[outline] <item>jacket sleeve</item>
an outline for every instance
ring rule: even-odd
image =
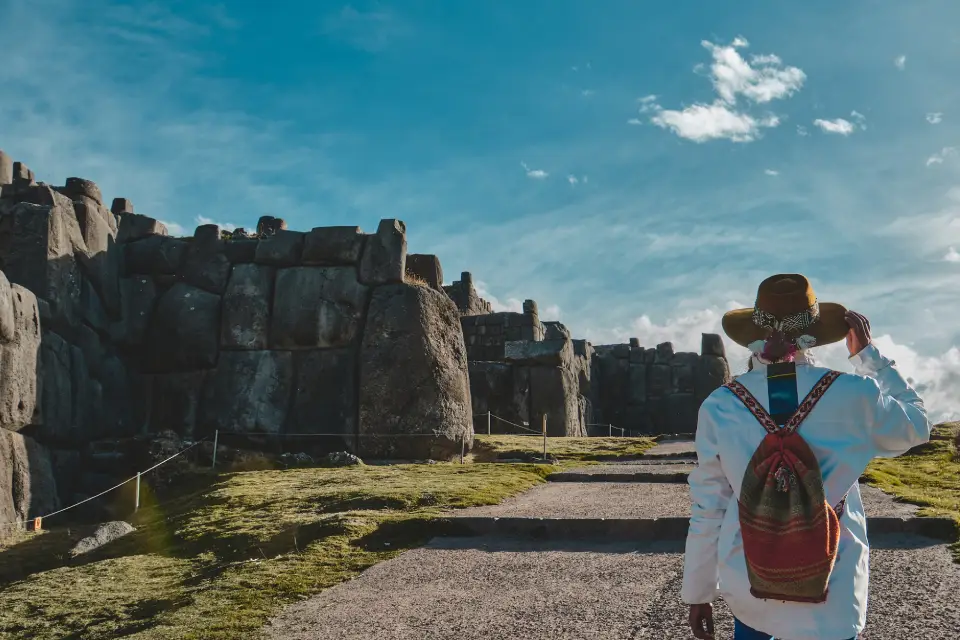
[[[863,382],[863,401],[871,439],[873,457],[895,457],[930,439],[931,427],[923,401],[897,369],[894,361],[884,357],[873,344],[869,344],[858,354],[849,358],[858,375],[866,376]]]
[[[686,543],[681,599],[688,604],[698,604],[712,602],[719,596],[719,570],[718,547],[720,530],[733,490],[722,470],[719,459],[716,420],[710,409],[713,404],[708,398],[700,408],[695,444],[699,465],[689,476],[692,511]]]

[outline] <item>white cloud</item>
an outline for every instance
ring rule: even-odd
[[[842,118],[838,118],[833,120],[815,119],[813,124],[822,130],[827,133],[838,134],[846,136],[851,134],[854,129],[854,125],[850,122]]]
[[[750,142],[760,137],[762,129],[779,126],[781,120],[775,115],[756,116],[740,108],[736,108],[738,97],[746,98],[747,103],[761,104],[788,97],[800,90],[807,76],[797,67],[784,67],[780,57],[770,54],[753,56],[748,63],[736,49],[750,46],[746,39],[738,36],[730,46],[721,46],[704,40],[701,44],[712,53],[713,62],[710,68],[710,78],[718,97],[712,104],[696,103],[681,110],[666,110],[655,102],[656,96],[651,95],[641,99],[640,113],[655,112],[650,121],[660,127],[671,130],[680,137],[698,142],[719,139],[726,139],[736,142]],[[697,65],[695,73],[704,66]]]
[[[581,91],[581,95],[585,97],[590,97],[596,94],[595,90],[589,89],[585,89]]]
[[[512,297],[502,301],[490,292],[486,283],[482,281],[474,280],[474,287],[479,296],[490,303],[494,312],[509,312],[522,313],[523,309],[523,301]],[[538,311],[541,321],[546,321],[559,320],[561,315],[561,308],[556,304],[538,305]]]
[[[579,181],[577,177],[571,174],[567,176],[567,181],[568,179],[569,184],[574,185],[578,184]]]
[[[540,169],[531,169],[525,162],[521,162],[521,167],[525,170],[526,174],[529,178],[536,179],[542,179],[547,178],[549,174],[545,171]]]
[[[735,142],[750,142],[759,137],[761,128],[776,127],[780,120],[774,115],[759,120],[747,114],[734,111],[719,100],[711,105],[695,104],[681,111],[664,110],[651,118],[651,122],[663,128],[669,129],[681,137],[698,143],[716,139],[728,139]]]
[[[779,171],[771,169],[767,169],[763,172],[767,175],[772,176],[777,176],[779,175]]]
[[[167,229],[169,235],[179,237],[184,237],[191,234],[181,225],[179,223],[161,220],[159,220]]]
[[[797,125],[797,134],[801,136],[808,136],[808,131],[805,127],[801,125]]]
[[[945,147],[938,152],[930,156],[926,161],[926,166],[930,166],[936,164],[942,164],[946,158],[956,155],[957,149],[953,147]]]
[[[894,64],[897,68],[901,70],[905,69],[906,63],[906,59],[907,59],[905,55],[900,55],[894,60]]]
[[[856,121],[859,127],[863,130],[867,129],[865,122],[866,122],[866,117],[862,114],[855,110],[851,111],[851,117]]]
[[[780,58],[774,55],[753,56],[752,65],[742,58],[737,49],[750,46],[745,39],[738,37],[731,46],[720,46],[705,40],[701,44],[710,51],[714,59],[711,70],[714,86],[721,100],[732,105],[736,103],[737,96],[740,95],[755,103],[764,103],[787,97],[800,90],[806,78],[805,72],[796,67],[783,67]]]
[[[960,262],[960,253],[957,252],[955,248],[951,246],[946,254],[943,259],[948,262],[956,263]]]
[[[931,124],[938,124],[942,122],[942,118],[943,114],[938,112],[927,113],[926,118],[927,122]]]
[[[628,124],[636,126],[638,125],[642,125],[643,123],[640,119],[636,118],[632,118],[627,121]]]

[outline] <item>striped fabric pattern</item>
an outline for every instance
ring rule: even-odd
[[[755,597],[800,602],[817,603],[826,601],[828,582],[835,562],[839,540],[839,521],[837,511],[826,502],[821,471],[815,455],[797,430],[829,387],[839,376],[839,372],[829,372],[821,378],[784,426],[780,427],[745,387],[735,381],[726,385],[744,404],[768,433],[752,457],[744,476],[739,499],[739,518],[751,592]]]

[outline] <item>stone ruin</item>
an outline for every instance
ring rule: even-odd
[[[37,182],[33,172],[0,151],[0,523],[35,516],[102,491],[144,467],[129,443],[145,441],[165,456],[184,442],[230,433],[235,446],[279,450],[346,450],[368,458],[451,459],[470,449],[474,431],[487,432],[486,412],[538,431],[545,415],[550,436],[581,436],[596,433],[591,424],[608,422],[635,433],[693,433],[699,403],[729,375],[719,336],[704,336],[703,355],[674,353],[670,343],[644,350],[638,344],[597,346],[575,339],[560,322],[541,321],[535,301],[524,301],[522,312],[497,312],[478,296],[469,273],[447,286],[437,256],[407,253],[406,228],[400,220],[382,219],[375,234],[348,225],[292,232],[282,219],[264,215],[253,233],[201,224],[190,238],[171,237],[160,221],[135,212],[130,200],[116,197],[108,209],[96,183],[69,177],[63,187]],[[517,433],[516,428],[494,420],[492,431]]]
[[[469,364],[469,374],[475,433],[517,433],[517,428],[498,419],[487,424],[487,412],[518,425],[538,431],[546,414],[548,436],[694,434],[699,406],[710,393],[731,378],[721,336],[703,333],[701,354],[679,352],[668,342],[644,349],[635,338],[629,344],[596,345],[572,338],[569,330],[560,322],[540,320],[536,301],[525,300],[522,312],[493,312],[490,304],[477,295],[471,273],[463,273],[460,280],[445,288],[459,308]]]
[[[193,440],[211,437],[215,431],[251,434],[247,446],[286,447],[285,438],[253,438],[253,434],[340,434],[330,438],[303,438],[288,446],[347,450],[372,458],[451,459],[473,444],[467,361],[457,306],[439,286],[439,272],[431,285],[407,277],[407,233],[401,220],[382,220],[375,234],[364,233],[357,227],[319,227],[307,232],[290,231],[282,220],[264,216],[253,235],[202,224],[190,238],[171,237],[161,222],[135,212],[129,200],[116,198],[109,209],[94,182],[69,177],[63,187],[40,183],[26,166],[0,155],[0,523],[48,512],[59,499],[69,503],[96,493],[135,473],[125,441],[152,435]]]

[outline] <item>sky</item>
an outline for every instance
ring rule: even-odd
[[[522,299],[537,300],[543,320],[557,319],[593,343],[673,341],[678,350],[698,351],[701,332],[720,332],[720,318],[727,309],[752,306],[758,282],[772,273],[802,273],[811,278],[820,300],[844,303],[870,317],[877,345],[919,386],[935,418],[960,417],[960,297],[960,4],[951,0],[808,2],[803,3],[604,0],[491,0],[376,2],[118,2],[107,0],[1,0],[0,147],[52,184],[74,175],[97,181],[107,198],[131,198],[137,211],[165,221],[173,232],[187,234],[206,221],[251,228],[262,214],[283,217],[292,229],[351,224],[372,232],[383,217],[407,223],[409,251],[439,255],[448,284],[467,270],[496,309],[519,309]],[[821,362],[850,371],[842,344],[820,349]],[[747,353],[727,342],[734,370],[743,370]]]

